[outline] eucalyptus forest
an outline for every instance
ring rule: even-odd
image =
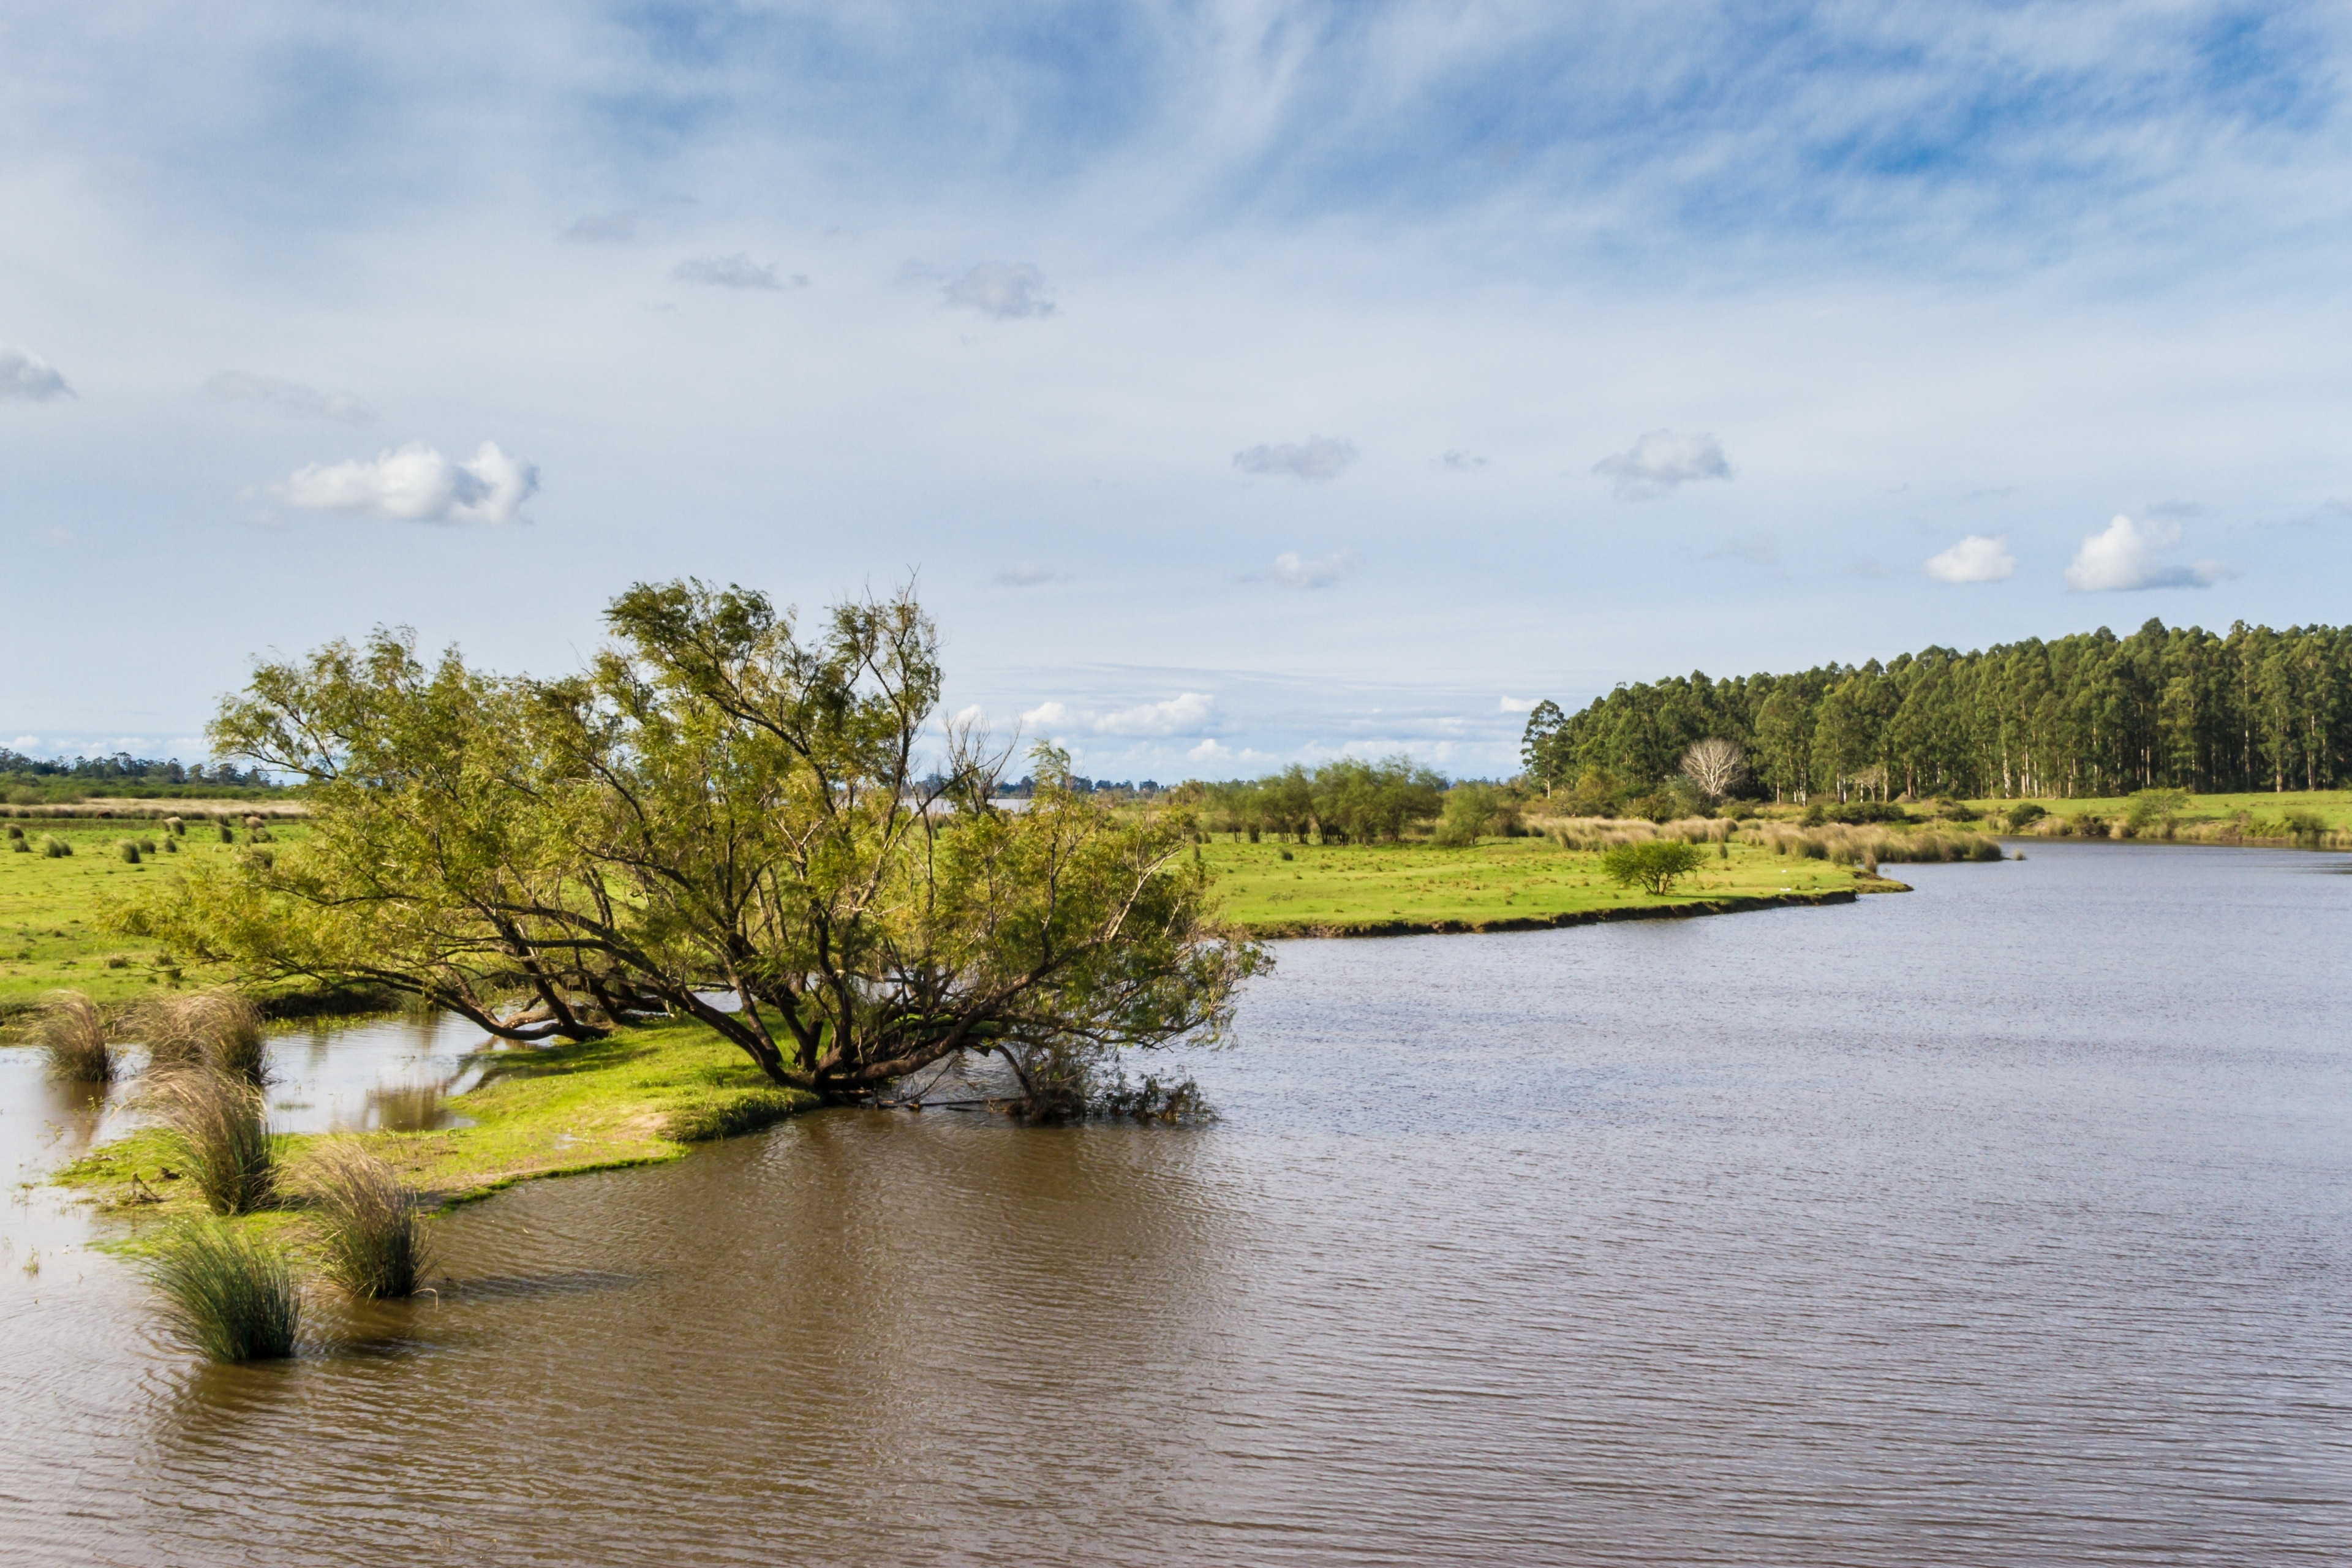
[[[1548,791],[1601,778],[1639,786],[1673,773],[1690,746],[1705,738],[1728,739],[1747,750],[1756,787],[1780,800],[1809,796],[2103,796],[2159,787],[2201,792],[2340,788],[2352,777],[2352,626],[2273,629],[2237,623],[2224,636],[2151,620],[2126,637],[2107,630],[2008,644],[1966,653],[1935,646],[1892,659],[1715,680],[1701,673],[1617,688],[1571,716],[1549,700],[1532,710],[1522,750],[1528,778]]]

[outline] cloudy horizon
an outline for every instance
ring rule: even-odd
[[[493,668],[557,673],[597,645],[601,606],[633,581],[687,575],[757,586],[803,609],[913,579],[944,632],[950,711],[1068,746],[1097,777],[1221,775],[1401,749],[1462,775],[1510,772],[1526,707],[1698,668],[1727,676],[2115,626],[2344,621],[2352,489],[2344,378],[2347,20],[2335,9],[2163,5],[1781,8],[1153,5],[1076,8],[422,7],[395,16],[268,3],[217,16],[121,9],[10,7],[0,240],[0,541],[14,568],[0,731],[48,751],[185,749],[252,659],[403,624]]]

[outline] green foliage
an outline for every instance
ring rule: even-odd
[[[2231,627],[2225,637],[2151,621],[2124,638],[2106,631],[1967,652],[1934,647],[1891,660],[1715,680],[1703,674],[1619,688],[1572,716],[1546,702],[1532,712],[1522,742],[1528,775],[1556,791],[1590,770],[1636,780],[1661,777],[1698,741],[1719,736],[1744,748],[1759,789],[1778,799],[1924,796],[2106,796],[2160,787],[2200,792],[2316,790],[2352,783],[2352,627]]]
[[[1468,847],[1486,836],[1516,837],[1522,829],[1519,797],[1515,790],[1484,782],[1473,781],[1457,784],[1444,794],[1441,818],[1432,837],[1434,843],[1450,847]]]
[[[172,1331],[187,1347],[217,1363],[241,1363],[291,1356],[298,1337],[300,1315],[299,1290],[290,1264],[282,1250],[254,1235],[207,1219],[176,1222],[145,1260],[146,1278],[163,1299]]]
[[[2022,801],[2012,806],[2006,815],[2007,823],[2011,832],[2020,832],[2033,823],[2049,815],[2047,808],[2035,801]]]
[[[2134,837],[2142,836],[2159,826],[2169,830],[2189,804],[2186,792],[2168,787],[2136,791],[2128,799],[2126,819],[2126,830]]]
[[[420,1201],[390,1163],[352,1138],[332,1138],[312,1145],[294,1174],[295,1183],[309,1200],[318,1225],[323,1272],[352,1297],[365,1300],[401,1299],[415,1293],[429,1268],[429,1251],[424,1236]]]
[[[1297,764],[1265,779],[1201,785],[1202,821],[1208,831],[1247,836],[1255,843],[1265,832],[1303,844],[1312,838],[1327,844],[1397,842],[1412,828],[1439,816],[1447,797],[1443,778],[1401,755],[1373,763],[1344,758],[1309,771]]]
[[[2301,843],[2317,844],[2327,831],[2326,820],[2316,814],[2309,811],[2297,810],[2285,813],[2282,819],[2282,826],[2287,834]]]
[[[251,1082],[206,1066],[169,1072],[159,1079],[148,1096],[194,1185],[215,1215],[236,1215],[269,1206],[276,1199],[277,1173],[274,1152],[268,1132],[263,1095]]]
[[[1221,1034],[1241,980],[1265,966],[1264,952],[1206,915],[1188,810],[1121,812],[1072,787],[1066,757],[1041,749],[1035,795],[1018,815],[991,806],[999,758],[955,731],[942,767],[919,766],[940,683],[934,628],[908,596],[837,605],[806,635],[760,594],[682,583],[633,589],[610,608],[614,642],[582,675],[546,682],[469,670],[453,650],[430,665],[392,633],[264,668],[212,726],[215,752],[310,780],[310,832],[300,843],[198,866],[125,904],[119,929],[228,958],[246,977],[376,984],[448,1007],[506,1039],[596,1038],[625,1016],[665,1010],[694,1018],[737,1044],[772,1082],[845,1098],[959,1051],[1006,1051],[1049,1043],[1097,1053]],[[714,1005],[712,989],[732,991],[738,1008]]]
[[[1695,845],[1679,839],[1655,839],[1615,846],[1602,855],[1601,870],[1609,879],[1622,886],[1637,887],[1659,896],[1669,892],[1675,879],[1697,872],[1705,858]]]

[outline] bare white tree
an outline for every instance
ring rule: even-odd
[[[1693,744],[1685,754],[1680,766],[1685,776],[1710,801],[1720,799],[1746,779],[1748,771],[1743,750],[1732,742],[1718,738],[1706,738]]]

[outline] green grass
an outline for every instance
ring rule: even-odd
[[[206,824],[192,822],[177,853],[142,856],[137,865],[125,862],[115,848],[126,831],[121,822],[58,820],[18,820],[36,847],[31,853],[0,852],[0,1023],[5,1023],[49,989],[70,987],[109,1005],[152,995],[180,984],[196,986],[219,978],[181,955],[104,931],[98,921],[100,900],[158,879],[180,875],[182,867],[243,852],[245,831],[239,827],[237,845],[221,844]],[[50,858],[37,852],[43,836],[55,836],[72,846],[70,857]],[[289,842],[307,831],[302,826],[277,823],[269,829],[276,841]]]
[[[493,1054],[488,1082],[449,1103],[474,1125],[430,1131],[366,1133],[356,1138],[433,1203],[467,1201],[525,1180],[674,1160],[704,1138],[752,1130],[815,1105],[814,1097],[771,1086],[738,1048],[698,1024],[667,1021],[622,1030],[605,1040]],[[165,1180],[177,1147],[161,1129],[148,1129],[101,1147],[58,1173],[57,1183],[85,1191],[102,1205],[169,1215],[197,1213],[203,1206],[189,1179]],[[318,1138],[281,1135],[272,1140],[277,1161],[297,1160]]]
[[[1486,839],[1470,848],[1450,849],[1418,844],[1334,847],[1215,842],[1202,847],[1219,909],[1237,923],[1268,935],[1424,928],[1465,929],[1552,917],[1687,907],[1717,900],[1852,891],[1861,885],[1853,868],[1825,861],[1779,858],[1755,844],[1733,843],[1728,860],[1706,845],[1699,871],[1663,896],[1619,887],[1601,870],[1601,854],[1565,850],[1548,838]]]
[[[2189,795],[2178,820],[2184,828],[2221,826],[2242,813],[2251,819],[2250,826],[2278,823],[2290,813],[2308,813],[2318,816],[2331,832],[2352,832],[2352,791],[2289,791],[2282,793],[2258,792]],[[2035,800],[2051,816],[2070,819],[2093,815],[2112,823],[2122,820],[2131,808],[2128,796]],[[1969,803],[1990,818],[2004,816],[2021,802],[1997,799]]]
[[[254,1232],[204,1220],[182,1220],[170,1226],[147,1252],[143,1271],[164,1302],[166,1319],[176,1339],[215,1362],[238,1363],[290,1357],[299,1333],[300,1308],[299,1285],[288,1256],[274,1241]]]

